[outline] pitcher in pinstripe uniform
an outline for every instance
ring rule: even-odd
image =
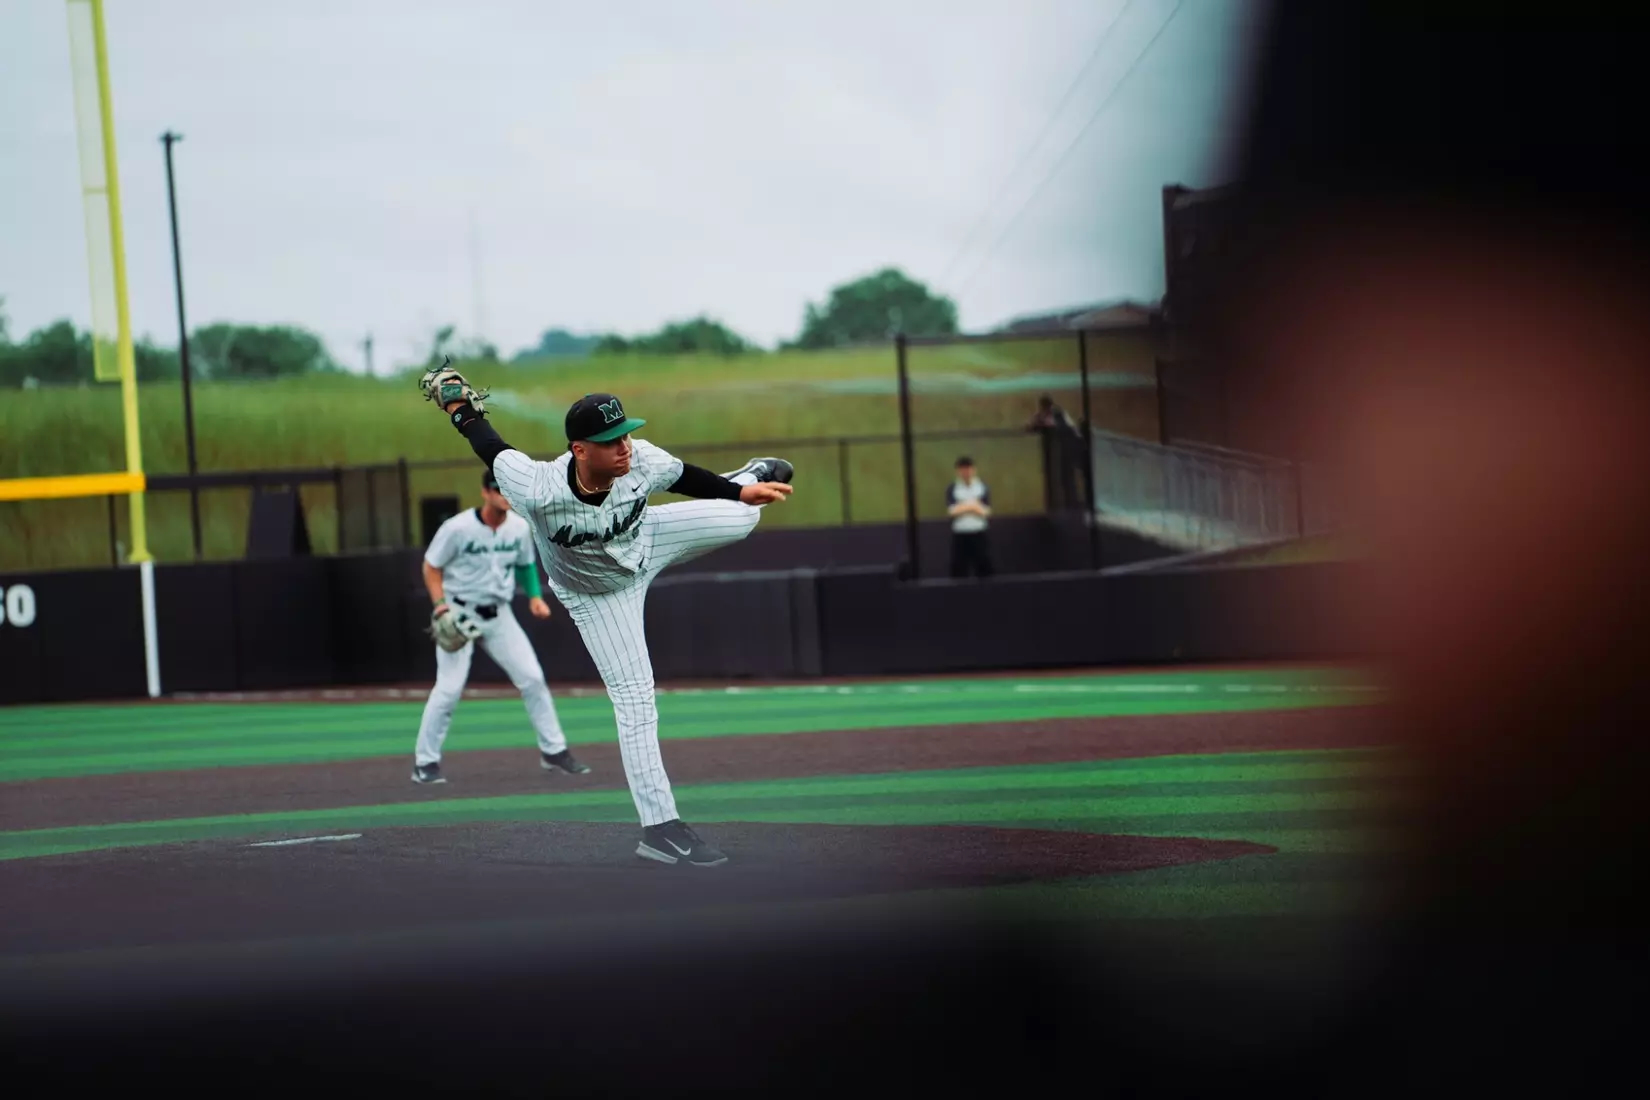
[[[571,405],[564,425],[570,449],[551,461],[538,461],[506,444],[483,416],[482,397],[458,372],[446,365],[427,371],[421,384],[427,398],[437,402],[491,470],[512,508],[529,522],[552,592],[574,621],[613,702],[625,773],[643,829],[636,855],[665,863],[716,866],[728,858],[680,819],[660,750],[654,676],[644,633],[644,601],[652,580],[664,569],[744,538],[756,527],[763,506],[791,494],[792,465],[781,458],[759,458],[726,475],[690,465],[632,434],[647,422],[629,415],[614,394],[590,394]],[[698,499],[649,508],[648,496],[662,490]]]

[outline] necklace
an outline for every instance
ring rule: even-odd
[[[597,495],[596,491],[586,486],[579,474],[576,463],[574,467],[575,480],[580,491],[587,496],[592,496]]]

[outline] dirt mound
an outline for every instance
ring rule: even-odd
[[[0,891],[10,900],[0,915],[0,954],[173,945],[201,945],[325,935],[374,935],[504,920],[668,913],[706,907],[760,905],[1115,873],[1273,851],[1245,842],[955,826],[915,827],[727,823],[704,825],[705,834],[730,854],[729,864],[711,869],[653,864],[633,855],[639,830],[631,824],[511,823],[373,830],[350,839],[271,847],[243,839],[120,849],[0,863]]]

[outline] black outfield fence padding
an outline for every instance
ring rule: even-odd
[[[973,581],[905,581],[886,565],[734,572],[687,570],[661,577],[650,594],[646,631],[657,680],[776,680],[1152,663],[1346,658],[1364,655],[1329,612],[1337,593],[1358,582],[1354,563],[1320,564],[1109,574],[1084,569]],[[308,689],[434,682],[434,650],[422,631],[429,613],[415,549],[352,555],[158,566],[155,590],[160,694]],[[145,698],[145,655],[138,569],[124,568],[0,575],[0,607],[29,608],[0,624],[0,704]],[[519,596],[517,613],[553,682],[597,684],[599,678],[567,614],[533,620]],[[474,660],[472,682],[505,684],[503,672],[479,651]]]

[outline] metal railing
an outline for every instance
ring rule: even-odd
[[[1224,549],[1339,530],[1345,520],[1337,507],[1333,473],[1321,466],[1223,450],[1169,446],[1094,431],[1090,464],[1096,513],[1102,523],[1124,527],[1189,550]]]

